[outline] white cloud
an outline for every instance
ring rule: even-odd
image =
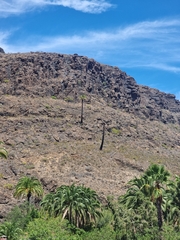
[[[180,73],[180,20],[175,19],[173,20],[166,20],[142,22],[135,24],[114,29],[110,31],[82,32],[78,35],[60,36],[47,37],[41,36],[29,36],[17,45],[8,45],[6,40],[8,35],[1,39],[0,37],[0,46],[6,43],[6,52],[17,52],[40,51],[60,52],[67,53],[76,53],[94,58],[98,61],[106,63],[110,62],[114,65],[121,67],[130,68],[136,67],[141,68],[153,68],[171,72]],[[36,1],[40,3],[38,0],[33,0]]]
[[[1,31],[0,29],[0,47],[4,49],[4,50],[9,48],[9,45],[7,43],[8,38],[11,36],[12,32],[5,31]]]
[[[30,11],[35,8],[53,5],[58,6],[60,6],[72,8],[78,11],[80,11],[88,13],[100,13],[105,11],[113,6],[113,5],[108,2],[105,0],[1,0],[0,3],[0,16],[2,17],[6,17],[13,14],[20,14],[25,12]]]

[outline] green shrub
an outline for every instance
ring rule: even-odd
[[[38,210],[32,205],[28,205],[28,203],[24,203],[26,204],[22,204],[19,206],[15,206],[8,214],[6,218],[6,220],[10,222],[15,226],[18,228],[22,229],[26,229],[25,228],[29,222],[33,220],[33,219],[38,217]]]
[[[121,132],[121,130],[116,128],[112,128],[111,131],[112,134],[119,135]]]
[[[57,97],[55,96],[51,96],[52,99],[57,99]]]
[[[68,102],[73,102],[75,100],[71,97],[66,97],[64,100]]]
[[[67,230],[66,232],[66,225],[67,225],[66,221],[61,222],[61,219],[59,218],[48,218],[50,219],[44,218],[38,218],[28,224],[26,230],[28,237],[29,240],[63,240],[69,240],[73,238],[70,238],[70,234]]]
[[[10,183],[8,183],[4,185],[4,188],[9,190],[13,190],[14,189],[14,185]]]

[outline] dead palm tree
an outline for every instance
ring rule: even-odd
[[[104,144],[105,130],[105,123],[103,121],[102,125],[103,125],[102,138],[100,149],[101,151],[102,149]]]
[[[81,100],[81,124],[83,124],[83,117],[84,105],[84,101],[86,98],[86,96],[84,94],[80,96]]]

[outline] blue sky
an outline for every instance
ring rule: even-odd
[[[0,46],[4,49],[6,53],[19,52],[41,51],[83,55],[92,58],[101,63],[118,67],[134,78],[138,84],[146,85],[168,93],[173,93],[180,101],[180,0],[0,0]]]

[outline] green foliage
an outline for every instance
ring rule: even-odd
[[[66,222],[61,222],[61,219],[59,218],[38,218],[28,224],[28,225],[25,232],[27,232],[28,233],[26,237],[30,240],[52,240],[56,239],[57,240],[62,240],[60,239],[66,240],[70,239],[70,234],[67,230],[66,232]]]
[[[3,235],[5,235],[6,236],[8,240],[18,240],[20,235],[22,232],[22,230],[14,225],[13,223],[9,222],[4,222],[4,223],[0,225],[0,236]]]
[[[116,212],[115,225],[118,238],[119,239],[123,238],[126,239],[140,239],[136,237],[139,236],[146,236],[150,235],[152,236],[156,236],[158,232],[157,223],[156,210],[154,205],[149,202],[144,201],[144,203],[139,207],[135,209],[129,209],[125,207],[126,206],[120,204]]]
[[[170,180],[167,185],[166,195],[165,195],[163,204],[163,208],[164,216],[165,220],[169,223],[170,221],[180,232],[180,177],[176,176],[174,180],[175,181]]]
[[[87,232],[84,234],[83,234],[81,239],[84,240],[102,240],[100,239],[105,240],[116,240],[116,234],[114,230],[109,226],[107,226],[100,229],[96,229],[98,228],[92,230],[92,231]]]
[[[167,181],[170,175],[170,173],[164,169],[164,166],[154,164],[150,166],[140,178],[136,178],[132,179],[129,183],[129,188],[126,193],[121,200],[121,203],[125,203],[128,208],[132,208],[134,209],[140,206],[144,202],[144,198],[146,198],[155,203],[158,198],[162,198],[165,193],[164,189],[160,186],[160,183],[168,182]]]
[[[86,96],[87,95],[84,94],[80,95],[80,99],[83,100],[87,99],[86,98]]]
[[[4,79],[4,83],[9,83],[10,80],[8,79]]]
[[[8,183],[4,185],[4,188],[9,190],[13,190],[14,189],[14,185],[10,183]]]
[[[164,182],[168,182],[167,181],[170,176],[170,173],[167,171],[163,165],[153,164],[152,165],[151,164],[147,170],[146,169],[144,176],[145,174],[145,178],[146,177],[152,178],[154,181],[158,181],[162,183]]]
[[[6,218],[7,221],[12,223],[14,226],[23,230],[24,230],[28,223],[34,219],[39,217],[39,213],[37,209],[32,205],[29,205],[27,202],[18,206],[15,206],[8,214]]]
[[[75,100],[71,97],[66,97],[64,100],[67,102],[73,102]]]
[[[176,230],[173,226],[169,224],[165,224],[163,228],[162,237],[162,239],[169,240],[180,240],[180,229],[178,230]]]
[[[0,157],[7,159],[8,158],[8,154],[7,150],[3,147],[1,146],[2,142],[0,140]]]
[[[117,135],[119,135],[121,132],[121,130],[113,127],[111,130],[111,133]]]
[[[24,165],[26,169],[34,169],[35,167],[33,163],[25,163]]]
[[[83,186],[77,186],[73,185],[69,186],[64,185],[58,188],[57,188],[56,192],[51,194],[47,194],[44,198],[41,203],[41,206],[48,212],[50,216],[55,216],[62,215],[62,219],[67,218],[72,225],[73,223],[76,227],[80,227],[84,228],[84,227],[96,222],[96,220],[100,215],[101,217],[100,207],[100,203],[97,196],[96,192],[90,189]]]
[[[157,224],[162,231],[163,217],[166,224],[170,222],[174,225],[174,229],[179,232],[180,228],[180,213],[179,190],[180,182],[177,176],[175,181],[168,181],[170,174],[167,170],[165,170],[164,166],[160,165],[152,164],[145,172],[140,178],[132,179],[129,183],[130,186],[125,195],[120,198],[119,202],[125,206],[130,210],[133,210],[137,216],[137,211],[142,208],[145,203],[147,211],[151,211],[151,213],[147,213],[148,216],[152,216],[154,213],[157,217],[156,225],[153,225],[154,230]],[[151,207],[156,207],[156,211],[150,209],[154,209]],[[149,223],[151,219],[147,219]],[[145,214],[143,218],[145,220]],[[152,227],[152,223],[150,224]]]
[[[102,208],[98,199],[96,192],[83,186],[77,186],[73,185],[67,186],[64,185],[56,189],[55,193],[50,193],[45,196],[41,203],[41,208],[37,209],[33,206],[27,203],[14,208],[8,215],[5,222],[0,225],[0,234],[8,236],[8,240],[10,239],[14,240],[18,239],[23,240],[38,240],[42,239],[49,240],[97,240],[101,239],[106,240],[153,240],[157,239],[170,240],[180,240],[180,177],[176,176],[173,180],[169,180],[170,176],[169,172],[165,170],[164,166],[152,164],[140,178],[135,178],[130,181],[128,191],[116,201],[112,197],[108,197],[108,203],[106,207]],[[159,227],[158,223],[159,219],[158,204],[162,207],[163,217],[164,221],[163,226]],[[26,190],[22,192],[26,196],[28,189],[26,184]]]
[[[57,99],[57,97],[55,96],[51,96],[52,99]]]
[[[109,210],[105,209],[102,211],[102,214],[98,219],[95,226],[96,226],[96,228],[100,229],[104,228],[109,225],[109,226],[113,226],[113,222],[114,220],[112,212],[108,209]]]
[[[15,188],[15,191],[14,196],[18,198],[22,197],[20,196],[25,196],[27,197],[27,201],[30,202],[30,199],[32,195],[39,197],[42,196],[43,192],[43,189],[41,184],[38,179],[37,179],[33,177],[28,177],[26,176],[21,178]]]

